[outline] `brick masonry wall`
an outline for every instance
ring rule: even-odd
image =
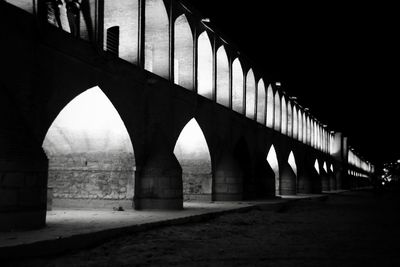
[[[119,200],[132,200],[134,189],[134,164],[135,160],[133,155],[128,153],[83,153],[76,154],[53,156],[49,159],[49,187],[53,187],[53,198],[79,199]]]

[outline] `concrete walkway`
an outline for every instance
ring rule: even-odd
[[[157,227],[203,221],[228,212],[243,212],[258,207],[264,209],[279,209],[282,205],[286,205],[292,201],[303,199],[318,198],[327,198],[328,194],[314,195],[282,196],[279,198],[269,200],[234,202],[213,202],[209,203],[189,202],[184,202],[184,210],[178,211],[144,211],[128,210],[124,211],[96,210],[56,210],[47,212],[47,226],[42,229],[30,231],[6,232],[0,232],[0,259],[5,259],[51,255],[74,249],[79,249],[96,245],[113,238],[130,233],[147,230]]]

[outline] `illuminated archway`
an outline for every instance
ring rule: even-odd
[[[145,69],[158,75],[169,80],[169,21],[163,0],[146,0],[145,13]]]
[[[302,122],[303,130],[302,137],[302,141],[305,145],[307,142],[307,127],[306,114],[304,113],[302,113]]]
[[[189,200],[193,199],[198,200],[211,200],[212,186],[212,178],[211,159],[207,143],[202,131],[196,120],[193,117],[186,125],[180,134],[174,149],[174,153],[182,168],[183,191],[184,199]]]
[[[301,111],[299,108],[298,113],[298,139],[301,143],[303,139],[303,122],[302,118],[303,116]]]
[[[174,51],[174,83],[191,90],[193,89],[193,39],[191,28],[184,13],[175,20]]]
[[[297,178],[297,167],[295,159],[293,152],[294,151],[291,151],[288,158],[288,162],[293,171]]]
[[[108,36],[108,31],[107,30],[115,26],[119,26],[119,40],[117,40],[118,45],[119,57],[131,63],[137,63],[138,59],[138,24],[139,20],[138,5],[139,7],[138,0],[119,0],[118,3],[114,0],[104,0],[104,49],[107,50],[107,42],[112,41],[113,36]],[[124,13],[120,11],[124,9]]]
[[[281,133],[287,135],[287,112],[286,101],[284,96],[282,96],[281,103]]]
[[[298,114],[297,109],[295,105],[293,105],[293,113],[292,111],[293,119],[293,138],[297,140],[298,138]]]
[[[267,101],[266,114],[266,126],[272,129],[274,125],[274,95],[271,84],[270,86],[269,84],[267,91]]]
[[[251,69],[250,69],[247,74],[246,79],[246,117],[253,119],[255,118],[256,106],[256,84],[253,70]]]
[[[239,60],[238,58],[233,62],[232,71],[232,110],[233,110],[239,113],[243,114],[244,91],[244,80],[243,71]]]
[[[213,90],[213,54],[210,40],[206,31],[204,31],[198,38],[198,72],[197,76],[198,86],[198,94],[206,97],[212,100]]]
[[[43,142],[43,148],[49,159],[49,176],[48,185],[54,189],[54,205],[69,206],[85,206],[89,203],[94,206],[99,205],[103,206],[112,201],[113,205],[124,205],[131,208],[134,191],[134,177],[135,159],[132,144],[126,128],[116,109],[98,86],[85,91],[72,100],[58,115],[50,127]]]
[[[269,165],[273,171],[275,175],[275,191],[278,195],[279,193],[280,188],[279,169],[279,163],[277,157],[277,155],[275,149],[273,145],[271,145],[271,147],[267,155],[267,161]]]
[[[320,174],[320,167],[317,159],[316,159],[314,165],[314,169],[318,172],[316,173]]]
[[[274,106],[274,129],[279,132],[281,131],[281,99],[278,91],[276,91],[274,99],[275,99]]]
[[[290,138],[291,137],[293,136],[293,119],[292,106],[290,101],[288,99],[287,106],[287,134]]]
[[[227,107],[229,107],[230,103],[229,80],[229,63],[227,55],[224,46],[222,46],[218,49],[217,54],[217,84],[216,99],[217,103],[221,104]]]
[[[266,113],[266,96],[265,85],[263,81],[263,79],[260,79],[258,83],[257,90],[257,122],[259,122],[261,124],[265,125]]]

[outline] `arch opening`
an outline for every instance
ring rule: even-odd
[[[53,201],[54,207],[70,208],[81,207],[110,207],[121,206],[125,208],[132,207],[134,191],[134,182],[135,160],[133,146],[128,132],[119,114],[105,94],[96,86],[80,94],[67,104],[61,111],[51,125],[44,139],[42,146],[49,160],[48,185],[53,191]]]
[[[166,79],[169,79],[169,21],[163,0],[146,0],[145,3],[145,52],[145,69],[158,75]]]
[[[245,116],[251,119],[255,119],[256,107],[256,85],[254,73],[252,69],[250,69],[247,74],[246,79],[246,112]]]
[[[222,46],[218,49],[217,54],[217,84],[216,99],[217,103],[221,104],[227,107],[231,106],[230,105],[230,94],[229,81],[230,77],[229,70],[229,63],[227,55],[224,46]]]
[[[260,79],[258,83],[257,90],[257,122],[259,122],[261,124],[265,125],[266,121],[266,96],[265,85],[263,79]]]
[[[273,171],[275,175],[275,190],[276,194],[279,194],[280,190],[280,181],[279,176],[280,178],[279,169],[279,163],[277,157],[276,151],[273,145],[271,145],[271,147],[267,155],[267,161],[269,165]]]
[[[318,174],[320,174],[320,167],[317,159],[316,158],[314,165],[314,167]]]
[[[210,40],[206,31],[204,31],[198,38],[198,67],[197,65],[198,71],[197,77],[198,87],[198,94],[199,94],[209,99],[213,99],[213,53],[211,44]]]
[[[290,137],[294,136],[293,135],[293,114],[291,102],[288,99],[287,106],[287,135]]]
[[[197,121],[193,118],[185,126],[179,136],[174,149],[174,153],[181,166],[182,170],[183,194],[184,200],[212,201],[212,171],[211,158],[207,143],[203,133]]]
[[[107,45],[110,41],[118,41],[118,54],[120,58],[132,63],[137,64],[138,58],[138,33],[139,11],[139,5],[138,0],[119,0],[118,2],[111,0],[104,0],[104,49],[107,50]],[[113,32],[108,30],[115,27],[119,27],[119,36],[118,40],[113,40],[113,36],[109,36]]]
[[[187,89],[192,90],[193,88],[193,38],[191,29],[186,17],[184,13],[175,20],[174,51],[174,83],[175,83]]]
[[[239,113],[243,114],[244,90],[244,76],[242,68],[239,60],[238,58],[233,62],[232,71],[232,110],[233,110]]]
[[[279,132],[281,131],[281,101],[280,96],[278,91],[276,91],[275,95],[274,112],[274,129]]]
[[[293,110],[292,114],[293,118],[293,139],[298,139],[298,116],[297,109],[295,105],[293,105]]]
[[[269,84],[267,91],[267,98],[266,117],[266,126],[272,129],[274,124],[274,95],[271,84],[270,86]]]
[[[287,112],[286,101],[284,96],[282,96],[281,109],[281,132],[282,134],[287,135]]]
[[[297,167],[295,159],[293,152],[294,151],[291,151],[288,158],[288,162],[293,171],[297,178]]]

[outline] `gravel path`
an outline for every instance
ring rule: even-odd
[[[388,193],[378,196],[368,191],[359,191],[330,196],[327,200],[304,200],[293,203],[279,211],[259,210],[255,209],[249,212],[229,214],[201,223],[167,227],[139,233],[116,239],[94,248],[52,258],[27,260],[22,262],[10,262],[3,266],[297,266],[400,266],[400,196],[393,193]]]

